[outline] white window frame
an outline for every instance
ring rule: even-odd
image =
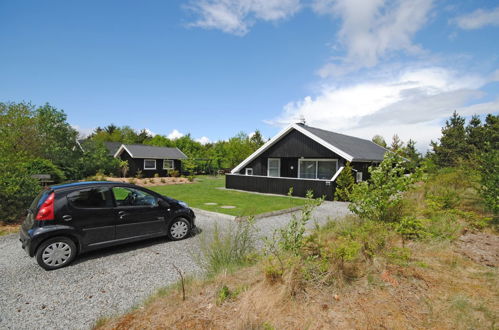
[[[357,184],[358,182],[362,182],[363,180],[363,172],[361,171],[357,171],[356,174],[356,180]]]
[[[304,178],[300,177],[301,169],[301,162],[304,161],[315,161],[316,163],[316,169],[315,176],[315,180],[325,180],[323,179],[319,179],[317,178],[318,174],[318,162],[336,162],[336,169],[334,172],[333,177],[334,179],[334,175],[338,170],[338,159],[315,159],[305,158],[302,158],[298,159],[298,178],[301,179],[311,179],[309,178]]]
[[[251,175],[252,177],[253,173],[253,168],[246,168],[245,171],[245,175]]]
[[[279,158],[268,158],[267,165],[267,176],[270,177],[281,177],[281,171],[280,173],[281,165],[281,159]],[[278,167],[278,175],[276,176],[270,176],[270,167],[269,165],[271,160],[277,160],[279,164]]]
[[[168,159],[163,159],[163,169],[165,170],[169,170],[174,169],[174,160]],[[171,162],[172,167],[165,167],[166,162]]]
[[[156,159],[144,159],[144,164],[143,162],[144,168],[144,170],[156,170],[157,166],[157,162]],[[146,167],[146,161],[154,161],[154,168],[148,167]]]

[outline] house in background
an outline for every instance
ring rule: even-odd
[[[287,127],[266,143],[231,171],[226,177],[226,188],[266,193],[287,194],[290,188],[293,187],[293,196],[305,196],[308,190],[312,190],[315,197],[325,196],[329,200],[333,199],[336,185],[335,180],[343,170],[346,162],[350,162],[354,170],[357,182],[367,179],[369,166],[378,164],[382,161],[387,150],[371,141],[308,126],[298,122]]]
[[[139,170],[144,177],[154,177],[155,174],[164,177],[168,175],[168,171],[175,170],[182,172],[182,160],[189,158],[181,151],[177,148],[161,147],[138,144],[120,144],[116,149],[116,144],[112,142],[104,143],[110,152],[114,152],[113,157],[128,161],[129,167],[128,176],[135,176]]]

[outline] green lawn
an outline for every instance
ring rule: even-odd
[[[237,216],[243,216],[252,215],[304,205],[306,200],[302,199],[286,197],[287,196],[270,196],[219,189],[216,188],[225,187],[225,176],[216,177],[206,176],[196,178],[196,183],[149,187],[150,189],[167,196],[187,202],[190,206],[206,210]],[[224,209],[220,207],[224,205],[235,206],[235,209]],[[204,203],[217,203],[217,205],[207,205]]]

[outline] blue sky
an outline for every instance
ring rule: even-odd
[[[188,133],[202,141],[225,139],[241,131],[249,133],[259,128],[267,138],[303,115],[310,125],[367,138],[379,133],[389,140],[396,132],[403,140],[416,139],[422,151],[431,139],[438,138],[442,123],[455,110],[466,116],[499,112],[499,4],[495,1],[371,0],[246,0],[120,1],[0,1],[0,101],[28,101],[38,105],[46,102],[67,112],[70,123],[84,133],[111,123],[147,129],[154,133],[175,136]]]

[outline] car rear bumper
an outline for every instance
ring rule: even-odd
[[[22,245],[22,247],[31,257],[33,256],[31,252],[31,243],[32,241],[30,236],[28,232],[22,227],[21,228],[19,234],[19,239]]]

